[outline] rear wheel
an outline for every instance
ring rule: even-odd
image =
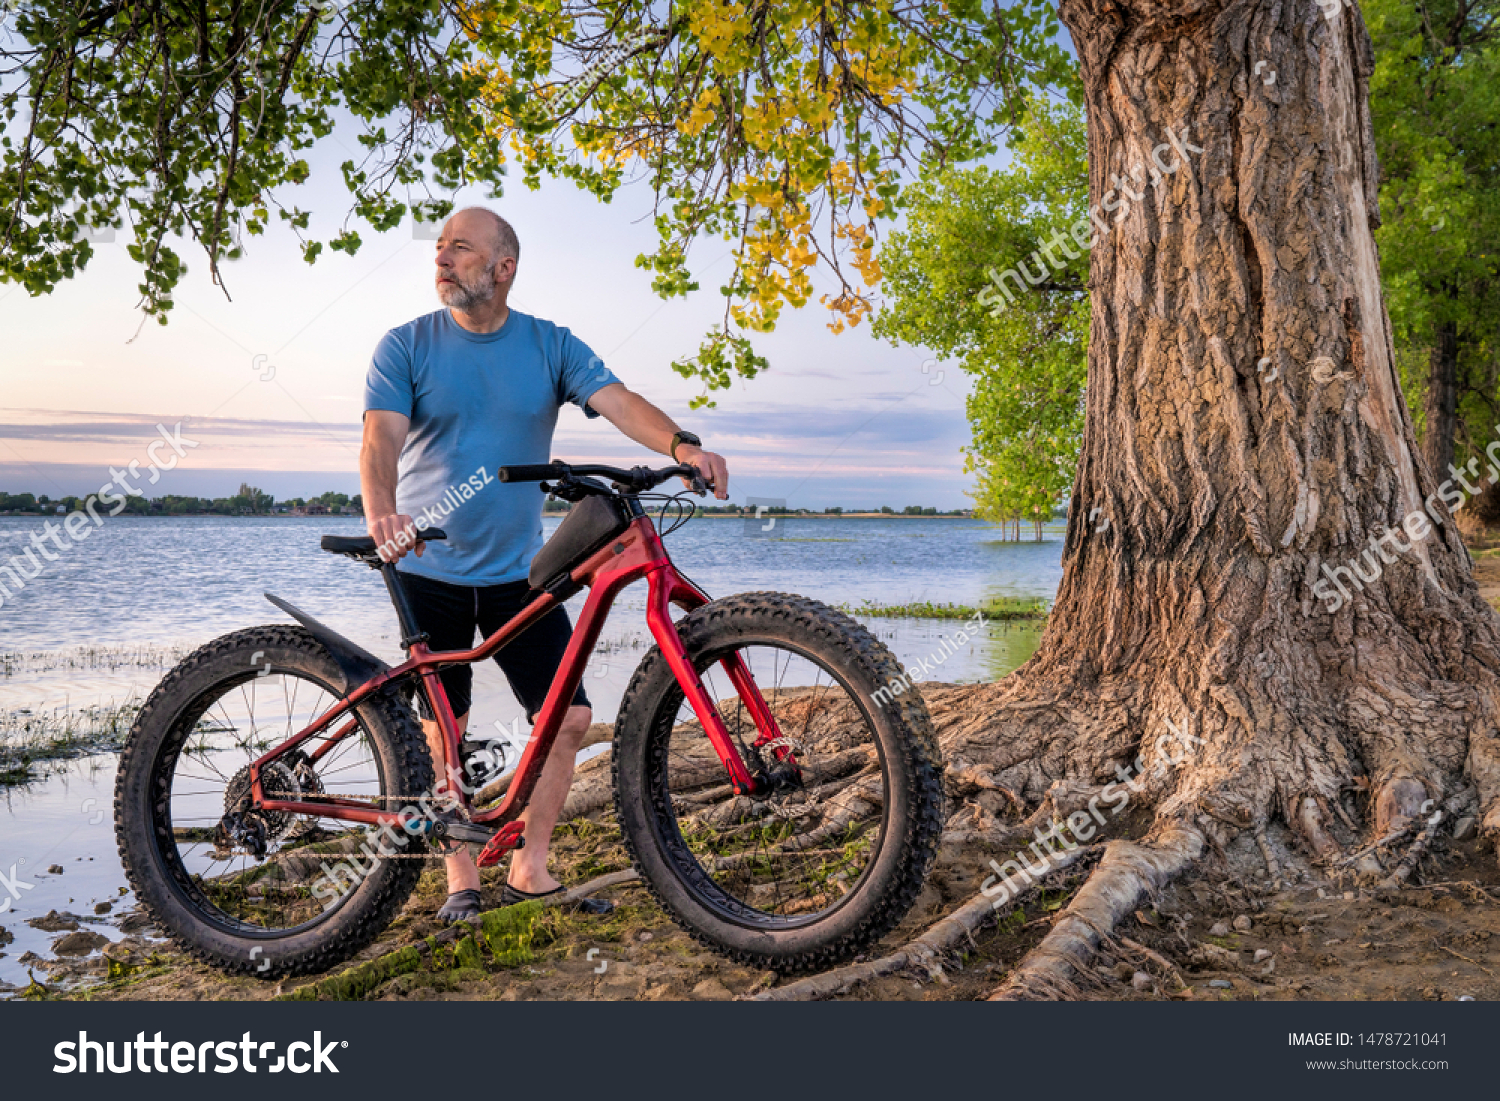
[[[115,799],[117,839],[130,884],[158,924],[185,950],[218,968],[270,978],[322,970],[355,954],[383,930],[407,899],[422,871],[423,843],[400,830],[378,832],[349,822],[318,816],[261,811],[251,806],[248,765],[331,708],[340,699],[343,676],[329,652],[301,627],[269,626],[232,633],[200,648],[170,673],[148,698],[133,727],[120,760]],[[265,795],[308,802],[330,795],[356,799],[373,807],[399,810],[433,787],[431,761],[420,729],[408,707],[380,692],[294,752],[265,765],[260,775]]]
[[[848,959],[891,930],[909,910],[935,857],[941,824],[941,778],[938,751],[925,705],[913,687],[895,696],[890,685],[902,673],[892,654],[854,620],[814,600],[774,593],[750,593],[712,602],[678,623],[679,637],[748,765],[776,770],[778,763],[772,747],[754,748],[759,733],[720,662],[737,654],[752,674],[797,762],[795,774],[764,798],[734,797],[725,770],[659,650],[652,650],[635,674],[621,707],[614,743],[614,777],[617,812],[633,860],[658,901],[698,940],[741,962],[784,972],[826,967]]]

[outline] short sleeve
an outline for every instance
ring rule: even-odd
[[[383,337],[376,349],[367,375],[364,399],[364,411],[379,410],[397,412],[411,419],[414,410],[415,398],[410,350],[397,331],[392,330]]]
[[[559,328],[557,379],[559,403],[570,402],[578,406],[590,419],[600,415],[586,404],[590,397],[605,386],[621,381],[604,364],[602,359],[566,328]]]

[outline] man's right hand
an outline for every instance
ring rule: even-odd
[[[425,544],[420,541],[420,534],[411,516],[403,514],[392,514],[372,519],[368,523],[369,534],[374,538],[380,558],[385,562],[393,564],[414,548],[418,557],[422,555]]]

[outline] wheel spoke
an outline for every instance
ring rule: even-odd
[[[274,672],[245,680],[241,669],[225,676],[225,686],[200,697],[201,718],[185,734],[172,764],[166,813],[174,829],[170,862],[184,881],[194,884],[197,910],[209,921],[233,932],[248,930],[273,933],[304,927],[327,917],[340,903],[319,901],[310,889],[324,865],[336,863],[355,850],[364,827],[320,814],[299,815],[257,809],[249,803],[249,764],[267,751],[263,739],[287,740],[331,706],[337,697],[319,682],[278,665]],[[340,796],[382,807],[389,793],[373,743],[363,726],[356,726],[326,758],[313,765],[300,748],[272,759],[261,768],[261,787],[269,798],[296,801],[335,788]],[[259,836],[263,855],[252,852],[250,838]]]
[[[684,877],[699,884],[699,894],[737,920],[770,925],[813,921],[841,903],[878,854],[883,830],[885,778],[880,769],[869,702],[858,700],[819,662],[786,646],[754,645],[734,649],[768,704],[783,734],[793,736],[792,756],[804,779],[757,798],[735,797],[718,763],[693,710],[678,691],[675,714],[662,747],[674,813],[683,842]],[[755,767],[749,744],[761,735],[734,686],[722,688],[717,673],[726,652],[699,657],[700,678],[750,768]],[[834,767],[852,751],[863,749],[872,763],[869,780],[881,794],[864,800],[858,782]],[[774,772],[781,763],[774,751],[763,751],[762,764]],[[853,772],[860,776],[857,752]]]

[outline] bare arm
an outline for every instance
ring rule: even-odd
[[[680,427],[659,408],[619,383],[613,383],[600,389],[588,399],[588,404],[630,439],[656,452],[671,456],[671,440]],[[722,456],[685,443],[678,447],[675,461],[694,465],[712,487],[717,498],[723,500],[728,499],[728,481],[727,464]]]
[[[362,493],[368,531],[375,539],[383,561],[395,562],[414,546],[419,557],[424,547],[418,540],[417,530],[410,516],[397,513],[395,497],[398,474],[398,459],[409,428],[409,417],[390,411],[372,410],[365,413],[360,460]]]

